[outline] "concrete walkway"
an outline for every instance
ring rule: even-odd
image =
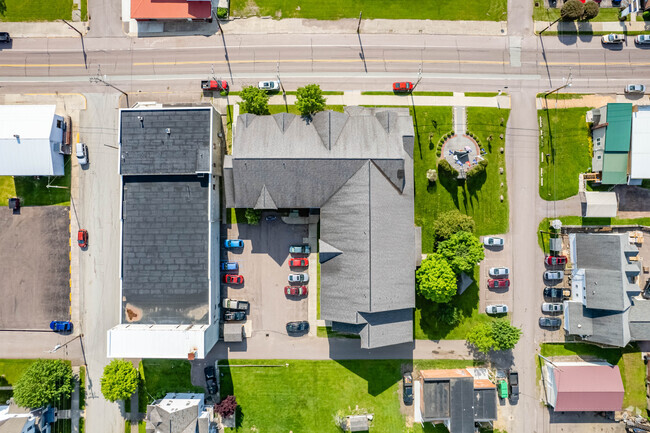
[[[465,134],[466,130],[466,113],[465,106],[453,106],[453,120],[454,130],[456,135],[461,135]]]
[[[79,433],[80,405],[80,373],[81,375],[79,366],[73,366],[72,369],[74,377],[79,378],[74,380],[74,386],[71,397],[71,429],[72,433]]]

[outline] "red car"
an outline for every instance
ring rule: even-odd
[[[308,267],[309,263],[309,262],[307,258],[293,258],[289,260],[289,266],[292,267]]]
[[[241,275],[230,274],[226,274],[223,278],[224,283],[231,284],[243,284],[244,282],[244,277]]]
[[[308,290],[306,286],[302,285],[304,286],[285,286],[285,294],[291,296],[303,296],[308,294]]]
[[[488,287],[492,289],[507,288],[510,286],[510,280],[508,279],[488,279]]]
[[[394,82],[393,85],[393,91],[397,93],[408,93],[412,91],[415,85],[411,82]]]
[[[87,246],[88,238],[88,234],[87,230],[81,228],[78,232],[78,244],[80,248],[86,248]]]
[[[546,256],[545,261],[546,265],[552,266],[559,265],[565,265],[567,262],[567,257],[565,256]]]
[[[224,80],[204,80],[202,81],[201,82],[201,88],[204,90],[217,91],[221,91],[223,90],[228,91],[229,87],[227,82]]]

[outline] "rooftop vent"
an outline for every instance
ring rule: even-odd
[[[167,134],[168,135],[172,134],[171,133],[171,129],[170,128],[166,128],[165,131]]]

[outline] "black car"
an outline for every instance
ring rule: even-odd
[[[562,300],[571,296],[570,289],[565,289],[553,287],[545,287],[543,293],[544,297],[547,298],[552,302],[561,302]]]
[[[539,325],[542,327],[546,327],[555,328],[560,327],[562,322],[560,318],[554,317],[540,317],[539,320]]]
[[[231,310],[224,312],[224,320],[227,321],[241,321],[245,320],[246,315],[244,311],[229,311]]]
[[[508,377],[509,393],[511,402],[517,400],[519,395],[519,388],[518,373],[514,370],[508,370]]]
[[[411,373],[405,373],[403,376],[403,400],[406,405],[411,405],[413,402],[413,381]]]
[[[204,373],[206,381],[206,387],[209,394],[213,395],[217,393],[218,389],[216,378],[216,374],[214,366],[209,366],[204,368]]]
[[[8,32],[0,32],[0,43],[10,43],[12,40]]]
[[[304,332],[309,331],[309,323],[306,321],[296,321],[292,322],[288,322],[286,325],[286,329],[288,333],[293,333]]]

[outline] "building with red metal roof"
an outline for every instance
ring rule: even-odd
[[[203,21],[211,19],[212,13],[212,6],[211,1],[199,0],[131,0],[131,18],[139,21],[156,20],[201,20]]]

